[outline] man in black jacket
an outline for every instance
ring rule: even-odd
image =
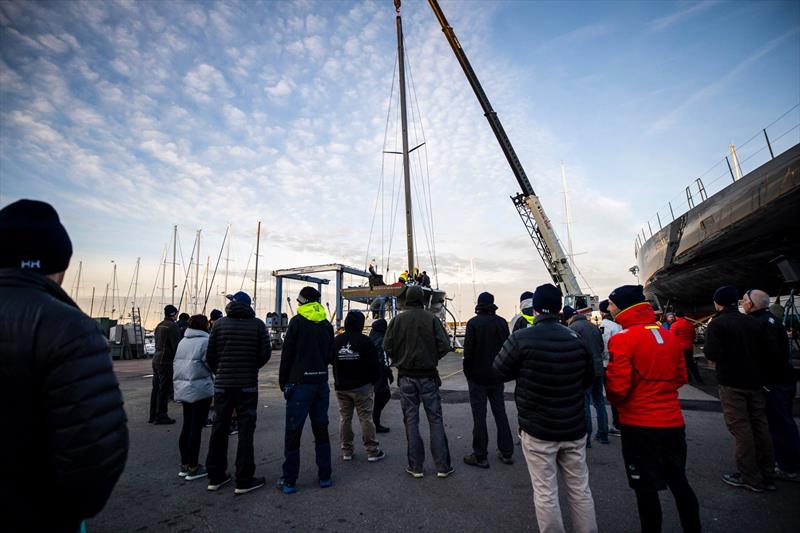
[[[473,453],[464,457],[465,464],[482,468],[489,468],[488,457],[488,433],[486,419],[487,414],[486,405],[488,399],[497,428],[498,457],[504,464],[513,464],[513,440],[505,408],[503,382],[494,375],[492,365],[495,357],[509,336],[509,330],[507,321],[496,314],[497,307],[492,294],[486,292],[479,294],[475,310],[476,316],[467,321],[464,346],[463,370],[468,383],[470,402],[473,418]]]
[[[160,424],[174,424],[175,420],[168,416],[168,405],[173,389],[173,363],[178,344],[182,335],[175,321],[178,311],[172,304],[164,307],[164,320],[157,325],[154,331],[155,351],[152,361],[153,376],[150,403],[150,415],[148,423]]]
[[[374,385],[374,397],[373,420],[377,433],[388,433],[390,428],[381,425],[381,413],[391,398],[390,385],[394,379],[388,358],[383,348],[383,341],[388,326],[385,319],[381,318],[372,323],[369,338],[375,348],[378,355],[379,365],[380,370],[378,378]]]
[[[775,475],[780,479],[795,481],[800,480],[800,436],[794,419],[792,406],[796,390],[796,374],[790,362],[789,340],[785,327],[768,309],[770,298],[766,292],[759,290],[748,290],[742,300],[742,307],[747,314],[761,322],[765,327],[769,341],[769,348],[762,349],[762,357],[766,364],[765,375],[767,384],[766,411],[770,433],[772,438],[776,462]]]
[[[437,369],[438,361],[450,351],[449,340],[440,320],[424,308],[422,288],[413,284],[406,289],[405,310],[392,319],[384,339],[384,348],[393,365],[398,368],[398,381],[408,444],[408,465],[405,471],[415,478],[423,478],[424,446],[419,431],[419,408],[421,403],[424,407],[430,428],[431,450],[437,470],[437,477],[446,478],[453,472],[448,443],[444,427],[439,389],[441,382]]]
[[[362,428],[362,441],[366,449],[369,462],[375,462],[384,458],[385,454],[380,448],[376,436],[376,429],[372,419],[373,409],[373,383],[377,381],[380,370],[376,350],[368,337],[362,333],[365,321],[363,313],[353,310],[347,314],[344,325],[345,331],[334,338],[333,368],[336,394],[339,405],[340,419],[340,436],[343,461],[353,460],[353,438],[352,421],[354,410],[356,411]]]
[[[532,326],[513,333],[505,343],[493,363],[494,370],[503,381],[517,380],[515,392],[523,453],[527,462],[533,488],[537,520],[540,531],[565,531],[559,503],[557,473],[561,471],[567,490],[573,531],[581,533],[597,531],[595,509],[589,484],[585,442],[586,428],[584,409],[584,392],[591,385],[594,375],[592,358],[578,334],[559,323],[558,315],[562,302],[560,289],[550,284],[538,286],[531,301],[535,315]]]
[[[300,464],[300,445],[302,432],[306,418],[310,418],[315,441],[315,451],[320,488],[331,487],[331,452],[328,428],[329,389],[328,382],[328,366],[331,362],[333,347],[333,329],[320,302],[321,295],[314,287],[306,286],[300,292],[297,299],[299,304],[296,315],[290,320],[282,347],[279,377],[279,384],[287,401],[285,434],[284,461],[278,487],[285,494],[295,493]]]
[[[271,349],[265,324],[255,316],[249,295],[241,291],[228,298],[232,301],[226,306],[226,316],[216,322],[209,336],[206,358],[208,366],[215,375],[214,407],[215,413],[207,457],[208,481],[208,490],[215,491],[232,480],[226,469],[228,444],[232,413],[236,409],[239,429],[236,462],[236,479],[235,494],[244,494],[264,486],[265,477],[254,477],[255,470],[253,440],[257,416],[258,394],[258,372],[270,359]]]
[[[726,425],[735,439],[737,472],[723,475],[723,481],[732,486],[745,488],[755,492],[774,489],[774,454],[766,414],[766,395],[763,387],[766,382],[764,362],[759,355],[765,347],[770,348],[764,325],[754,318],[744,315],[738,311],[739,292],[735,287],[728,286],[717,289],[712,300],[718,313],[707,326],[704,354],[709,360],[715,362],[721,402]]]
[[[94,320],[86,316],[60,287],[72,253],[71,242],[55,211],[48,203],[21,199],[0,210],[0,399],[0,417],[6,428],[0,442],[0,500],[3,510],[0,529],[7,531],[78,531],[83,520],[95,516],[103,508],[124,468],[128,450],[128,435],[122,397],[113,369],[107,343]]]

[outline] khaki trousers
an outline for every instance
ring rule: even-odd
[[[346,455],[352,455],[354,435],[352,427],[352,422],[354,411],[356,412],[360,422],[362,431],[362,441],[369,457],[380,454],[379,444],[376,438],[376,431],[372,416],[373,410],[373,390],[371,385],[367,392],[343,391],[337,391],[336,394],[339,405],[340,423],[340,436],[342,453]]]
[[[724,418],[728,429],[735,439],[735,456],[737,468],[745,483],[759,487],[774,480],[774,457],[773,446],[766,415],[766,395],[763,389],[741,389],[720,385],[719,389]]]
[[[552,442],[538,439],[520,430],[522,450],[527,462],[533,488],[535,509],[540,533],[565,533],[558,495],[558,475],[560,474],[566,486],[571,522],[571,531],[578,533],[594,533],[598,531],[594,504],[589,484],[585,453],[586,441],[585,437],[572,441]]]

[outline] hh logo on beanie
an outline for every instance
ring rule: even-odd
[[[21,260],[20,268],[23,269],[41,269],[41,260]]]

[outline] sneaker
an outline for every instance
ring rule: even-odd
[[[204,425],[205,428],[209,428],[213,426],[214,421],[214,417],[213,413],[208,416],[206,421]]]
[[[284,494],[292,494],[298,492],[294,484],[290,484],[286,483],[284,479],[280,478],[276,484],[276,488]]]
[[[507,465],[510,465],[514,464],[514,460],[513,460],[512,456],[504,456],[499,450],[497,455],[499,460],[503,463]]]
[[[202,465],[198,465],[194,468],[189,468],[187,474],[184,478],[188,481],[199,479],[205,477],[207,477],[208,473],[207,469]]]
[[[254,477],[248,482],[242,483],[238,483],[234,491],[235,495],[240,495],[248,493],[260,488],[265,485],[265,477]]]
[[[795,472],[788,472],[776,466],[775,469],[775,474],[776,478],[781,480],[786,481],[800,482],[800,475]]]
[[[463,462],[467,465],[485,469],[491,468],[486,458],[480,459],[474,454],[470,454],[463,457]]]
[[[454,467],[451,466],[447,471],[443,472],[437,472],[437,477],[440,478],[446,478],[453,474],[455,470]]]
[[[424,476],[423,472],[413,470],[410,466],[406,468],[406,472],[414,478],[416,479],[420,479]]]
[[[177,420],[167,417],[169,416],[164,416],[156,419],[153,423],[155,425],[166,425],[175,424]]]
[[[225,473],[222,480],[217,481],[213,481],[209,478],[209,483],[207,489],[209,491],[216,491],[220,489],[220,488],[228,483],[232,480],[230,474]]]
[[[343,461],[352,461],[353,459],[353,454],[351,453],[343,453],[342,458]]]
[[[748,484],[743,481],[740,473],[736,472],[737,473],[724,474],[722,477],[723,482],[731,486],[745,488],[754,492],[758,493],[763,492],[763,488],[753,485]]]
[[[381,450],[376,455],[370,456],[368,458],[368,462],[376,462],[380,461],[386,457],[385,451]]]
[[[611,436],[619,437],[621,436],[621,432],[617,429],[612,427],[608,429],[608,435]]]
[[[332,480],[330,479],[326,479],[328,480],[319,480],[319,484],[320,488],[328,488],[332,486]]]
[[[180,468],[178,475],[179,477],[184,478],[188,475],[189,471],[189,469],[188,465],[181,465]]]
[[[230,436],[237,435],[238,435],[239,431],[238,425],[238,421],[234,420],[231,423],[229,434]]]
[[[390,428],[383,426],[379,424],[376,424],[376,433],[388,433],[390,432]]]

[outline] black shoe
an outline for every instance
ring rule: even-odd
[[[264,486],[265,484],[265,477],[253,477],[249,482],[241,483],[237,483],[234,493],[238,495],[246,494]]]
[[[474,455],[476,454],[470,454],[465,456],[464,456],[463,460],[466,465],[473,466],[480,468],[485,469],[491,468],[486,458],[479,458]]]
[[[723,482],[731,486],[745,488],[753,492],[757,492],[758,493],[763,492],[764,488],[746,483],[744,482],[740,473],[736,472],[737,473],[725,474],[722,477]]]
[[[209,478],[209,482],[207,488],[208,491],[217,491],[223,486],[230,482],[232,479],[230,475],[226,472],[223,476],[221,480],[213,480]]]
[[[497,456],[499,460],[503,463],[507,465],[511,465],[514,464],[514,460],[513,460],[512,456],[504,456],[501,451],[500,453],[498,450]]]
[[[169,416],[163,416],[165,417],[160,417],[156,419],[153,423],[155,425],[166,425],[175,424],[177,420],[167,417]]]
[[[390,428],[383,426],[379,424],[376,424],[376,433],[388,433],[390,432]]]

